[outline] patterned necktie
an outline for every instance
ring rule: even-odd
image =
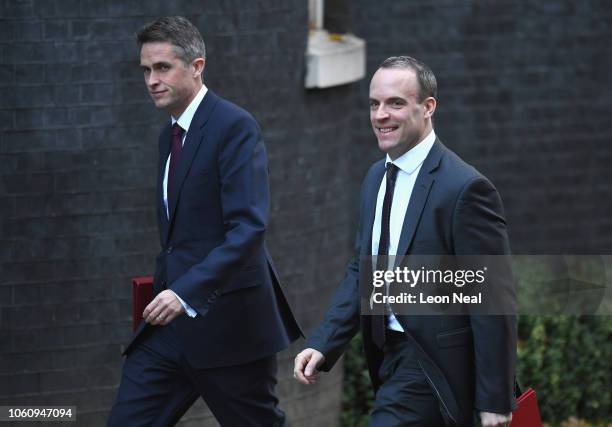
[[[389,252],[390,236],[390,221],[391,209],[396,179],[399,168],[392,163],[388,163],[386,174],[386,187],[382,210],[380,236],[378,249],[377,266],[377,270],[385,270],[388,268],[387,264]],[[387,315],[373,315],[371,320],[372,330],[372,340],[381,350],[384,346]]]
[[[177,167],[179,163],[182,149],[182,141],[184,130],[178,125],[177,121],[172,128],[172,135],[171,152],[169,168],[168,172],[167,189],[167,198],[169,204],[172,197],[173,191],[174,189],[173,184],[173,180]]]

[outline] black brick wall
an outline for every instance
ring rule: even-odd
[[[157,133],[167,115],[156,111],[145,93],[132,32],[158,15],[183,14],[203,31],[209,54],[204,80],[211,89],[250,110],[261,123],[268,149],[273,197],[268,243],[298,317],[308,333],[321,319],[330,294],[341,277],[352,241],[359,184],[370,162],[381,157],[369,127],[367,101],[369,78],[379,62],[391,55],[407,53],[427,62],[437,75],[440,89],[435,128],[444,142],[491,178],[504,198],[515,252],[610,252],[612,232],[609,162],[612,158],[608,118],[612,105],[612,86],[609,81],[612,4],[599,1],[409,1],[329,0],[326,12],[332,29],[348,29],[367,41],[368,76],[363,82],[324,90],[303,90],[304,54],[307,37],[306,1],[148,1],[145,7],[138,1],[6,0],[0,3],[0,264],[0,404],[78,404],[79,425],[103,425],[120,377],[120,351],[130,336],[130,277],[152,272],[158,246],[153,207]],[[335,425],[339,406],[342,369],[336,369],[316,387],[301,387],[291,379],[292,360],[302,342],[280,355],[279,394],[292,426]],[[215,425],[201,402],[186,415],[183,425]]]
[[[346,188],[350,164],[343,154],[350,146],[350,136],[335,130],[348,127],[349,115],[339,119],[334,112],[352,109],[351,86],[311,93],[303,89],[304,54],[307,40],[307,7],[305,1],[261,1],[150,2],[98,1],[2,1],[0,31],[0,127],[0,197],[2,278],[0,284],[0,404],[67,404],[78,406],[78,425],[103,425],[120,379],[121,351],[131,333],[131,276],[151,273],[158,246],[153,206],[158,132],[167,116],[154,108],[145,91],[132,33],[158,15],[185,14],[204,34],[209,56],[204,79],[209,88],[251,111],[260,122],[268,148],[273,196],[269,244],[296,313],[307,332],[319,321],[333,286],[339,281],[347,258],[352,210],[347,208],[352,194]],[[280,355],[278,392],[292,425],[332,425],[337,417],[340,401],[341,367],[315,387],[301,387],[292,379],[292,361],[302,342]],[[216,425],[201,402],[185,416],[183,425]]]

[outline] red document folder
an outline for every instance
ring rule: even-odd
[[[513,412],[513,416],[510,427],[541,427],[542,424],[537,399],[535,391],[531,388],[528,388],[517,400],[517,409]]]
[[[142,320],[142,314],[145,308],[152,299],[153,293],[153,276],[143,276],[141,277],[136,277],[132,279],[133,307],[133,329],[136,329]]]

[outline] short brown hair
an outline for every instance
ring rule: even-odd
[[[380,64],[379,68],[397,68],[412,69],[416,74],[420,89],[419,92],[419,102],[423,102],[428,97],[437,98],[437,82],[434,74],[430,68],[425,64],[410,56],[394,56],[386,59]]]
[[[160,18],[143,26],[136,34],[136,37],[139,48],[144,44],[150,42],[170,42],[176,49],[177,56],[186,63],[190,63],[197,58],[205,58],[206,53],[205,46],[201,33],[190,21],[180,15]]]

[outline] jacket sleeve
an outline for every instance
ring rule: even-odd
[[[469,181],[464,187],[457,201],[453,221],[453,236],[456,255],[482,256],[496,259],[494,271],[487,275],[488,292],[498,298],[514,299],[514,295],[509,258],[510,252],[505,219],[501,200],[494,186],[485,177],[479,176]],[[514,390],[517,335],[517,325],[516,316],[508,313],[499,314],[473,314],[470,318],[474,341],[476,379],[475,406],[479,411],[499,413],[510,413],[515,407]]]
[[[354,255],[347,265],[344,278],[338,287],[327,310],[323,321],[307,340],[306,347],[314,348],[324,354],[325,362],[319,369],[323,371],[329,371],[341,356],[349,343],[358,331],[360,323],[360,297],[359,284],[363,210],[363,189],[362,187],[360,213],[354,248]]]

